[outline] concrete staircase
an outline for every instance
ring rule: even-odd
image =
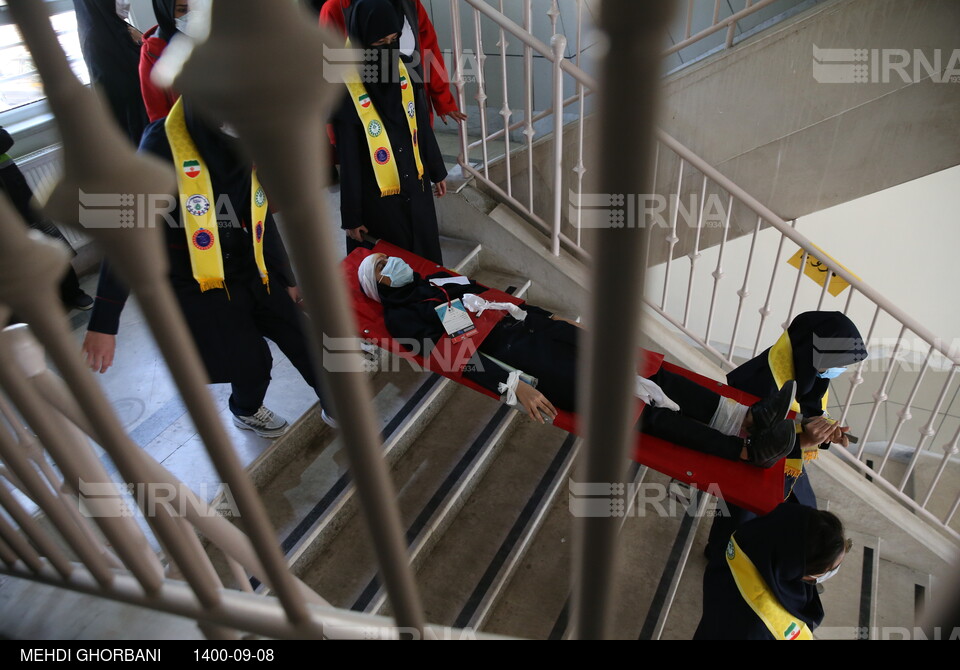
[[[380,353],[372,354],[380,369],[371,375],[389,465],[428,621],[516,637],[559,639],[568,636],[573,521],[567,490],[579,440],[557,429],[536,424],[516,411],[433,374],[411,370],[406,363]],[[358,510],[346,460],[335,432],[309,414],[251,467],[294,572],[335,606],[367,612],[390,614],[364,522]],[[699,621],[705,542],[715,501],[671,483],[667,477],[634,464],[627,479],[640,494],[635,500],[625,495],[613,636],[623,639],[690,639]],[[931,531],[904,533],[875,500],[849,502],[861,493],[830,471],[843,464],[821,463],[812,477],[825,492],[824,504],[844,517],[858,546],[838,576],[826,585],[824,600],[828,613],[823,638],[881,637],[888,630],[914,630],[920,605],[937,579],[948,571],[951,545]],[[526,298],[572,318],[578,315],[557,292],[562,284],[537,266],[526,266],[534,280],[501,272],[502,262],[481,244],[445,239],[444,248],[447,265],[486,284]],[[669,359],[704,371],[709,367],[688,348],[653,326],[644,340],[647,347],[667,351]],[[482,212],[468,206],[478,221],[494,226]]]

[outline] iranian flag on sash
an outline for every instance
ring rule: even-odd
[[[364,94],[359,97],[360,104],[364,108],[368,108],[372,104],[370,98],[368,94]]]
[[[183,163],[183,171],[186,176],[192,179],[198,178],[202,171],[200,162],[196,160],[188,160]]]

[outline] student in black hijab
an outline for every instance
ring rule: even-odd
[[[867,355],[863,340],[857,328],[850,319],[840,312],[805,312],[794,318],[787,331],[787,338],[731,372],[727,376],[729,385],[757,395],[777,388],[776,376],[773,370],[779,350],[790,354],[790,360],[798,385],[797,400],[804,417],[821,416],[825,412],[822,402],[829,388],[830,380],[840,373],[840,369],[865,359]]]
[[[129,3],[122,3],[115,0],[74,0],[81,50],[89,71],[91,83],[101,91],[118,123],[134,144],[138,144],[148,121],[141,94],[139,74],[140,45],[131,31],[132,27],[118,15],[118,9],[129,12]]]
[[[850,541],[845,539],[842,522],[833,514],[799,505],[782,504],[764,518],[754,519],[737,530],[722,552],[712,557],[704,574],[703,591],[703,614],[693,639],[714,640],[775,640],[812,639],[812,631],[823,621],[824,613],[816,585],[835,575],[850,548]]]
[[[439,198],[445,194],[447,173],[438,144],[429,123],[429,113],[422,87],[414,86],[410,76],[403,78],[398,41],[404,24],[391,0],[359,0],[351,4],[347,18],[347,29],[354,47],[367,49],[376,56],[360,67],[362,75],[359,87],[349,91],[333,121],[341,167],[341,208],[342,228],[348,232],[347,252],[362,245],[363,234],[367,233],[442,265],[434,192]],[[415,151],[421,159],[418,166]]]
[[[189,209],[203,215],[212,212],[217,225],[216,238],[201,227],[191,237],[185,229],[181,202],[170,213],[165,231],[169,263],[169,278],[212,383],[232,383],[229,407],[239,428],[253,431],[263,437],[274,438],[286,432],[289,422],[262,405],[270,382],[273,360],[265,338],[274,341],[322,401],[322,387],[314,374],[299,306],[302,302],[290,264],[262,189],[252,189],[252,165],[242,154],[228,127],[213,125],[197,115],[188,100],[182,105],[186,131],[200,155],[175,163],[165,119],[151,124],[145,131],[141,149],[168,161],[176,171]],[[129,291],[109,271],[103,272],[83,349],[92,370],[103,373],[112,365],[121,313]],[[201,282],[207,272],[195,250],[217,254],[222,262],[221,282],[214,286]],[[263,221],[252,221],[254,200],[266,214]],[[262,239],[263,272],[255,250]],[[209,175],[212,193],[206,192],[203,179]],[[332,425],[333,419],[324,411],[323,419]]]
[[[846,367],[865,359],[867,352],[863,339],[854,323],[841,312],[805,312],[794,318],[787,330],[773,346],[729,373],[727,377],[728,384],[749,393],[761,395],[778,389],[785,379],[797,379],[797,398],[794,409],[802,415],[802,432],[798,434],[797,444],[787,461],[785,499],[815,508],[817,504],[815,492],[803,472],[804,462],[815,459],[819,448],[828,448],[831,442],[847,446],[846,429],[831,423],[824,417],[830,381],[844,372]],[[753,514],[730,505],[730,516],[716,518],[711,529],[708,552],[720,551],[737,526],[753,518]]]
[[[52,238],[57,239],[73,251],[68,241],[54,223],[42,215],[35,205],[33,193],[25,177],[15,162],[7,153],[14,145],[13,137],[0,125],[0,193],[5,193],[28,226]],[[81,289],[78,276],[71,264],[60,285],[61,299],[67,309],[91,310],[94,301]]]

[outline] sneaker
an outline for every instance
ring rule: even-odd
[[[262,406],[253,416],[240,416],[234,415],[234,424],[238,427],[244,430],[251,430],[261,437],[270,438],[275,438],[280,436],[287,432],[289,425],[287,421],[264,406]]]
[[[797,385],[796,380],[789,380],[778,392],[759,401],[750,408],[750,412],[753,419],[753,425],[752,432],[757,431],[762,432],[774,427],[780,422],[787,418],[795,396]]]
[[[338,424],[336,420],[327,413],[323,408],[321,411],[321,417],[322,421],[330,427],[334,429],[338,429]]]
[[[63,301],[66,307],[70,309],[75,309],[83,311],[87,311],[91,310],[94,304],[94,300],[87,294],[82,291],[76,295],[69,298],[65,298]]]
[[[772,428],[761,432],[755,428],[747,439],[746,446],[750,464],[763,468],[771,467],[784,458],[793,450],[796,439],[794,422],[789,420],[782,420]]]

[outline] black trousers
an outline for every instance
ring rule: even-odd
[[[271,281],[269,292],[258,277],[249,277],[241,280],[228,280],[228,290],[200,293],[196,286],[176,287],[180,304],[204,362],[212,383],[231,383],[232,389],[229,406],[234,415],[251,416],[262,406],[271,378],[273,360],[266,338],[274,342],[314,390],[323,406],[329,411],[331,407],[326,404],[322,385],[315,375],[300,312],[283,286]]]
[[[736,436],[725,435],[708,426],[720,403],[722,396],[686,378],[661,369],[658,373],[649,378],[662,388],[665,394],[680,406],[680,412],[675,412],[665,408],[645,407],[637,427],[641,432],[694,450],[732,460],[739,460],[744,440]]]
[[[538,390],[558,409],[572,411],[576,408],[579,329],[569,324],[530,314],[526,322],[496,329],[481,346],[481,351],[538,378]],[[739,460],[743,444],[742,438],[724,435],[708,426],[721,401],[721,395],[683,377],[661,369],[651,380],[658,384],[666,394],[682,408],[679,412],[649,406],[644,409],[637,427],[639,431],[697,451],[733,460]],[[495,387],[475,376],[475,380],[489,388]]]

